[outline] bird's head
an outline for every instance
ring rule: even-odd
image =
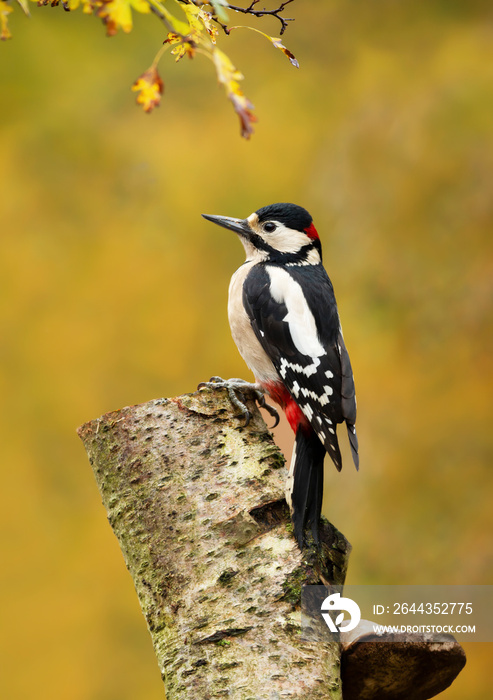
[[[311,216],[305,209],[297,205],[289,203],[277,203],[260,208],[245,219],[239,219],[223,216],[201,215],[206,219],[237,233],[244,246],[247,255],[247,259],[255,261],[268,261],[286,264],[317,264],[321,262],[321,246],[319,237]]]

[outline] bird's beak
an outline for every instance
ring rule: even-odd
[[[223,227],[231,230],[243,236],[247,237],[251,234],[251,230],[246,220],[243,220],[230,217],[215,215],[210,215],[202,214],[203,218],[204,218]]]

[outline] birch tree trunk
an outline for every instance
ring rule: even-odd
[[[340,645],[301,640],[300,592],[302,584],[343,584],[350,547],[346,539],[325,520],[321,528],[322,550],[318,556],[312,551],[302,556],[293,537],[289,514],[283,495],[286,472],[283,459],[253,401],[247,403],[253,417],[247,428],[238,420],[225,391],[202,391],[171,399],[162,399],[112,412],[79,428],[78,432],[86,448],[111,525],[117,537],[144,612],[165,686],[167,700],[202,700],[227,697],[237,700],[309,699],[340,700]]]

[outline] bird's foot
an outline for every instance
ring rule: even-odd
[[[276,409],[265,401],[264,391],[260,384],[248,382],[239,378],[233,378],[225,380],[220,377],[214,376],[207,382],[202,382],[198,385],[198,389],[205,387],[212,389],[221,388],[226,388],[231,402],[240,412],[239,418],[243,417],[245,421],[244,428],[248,425],[252,417],[250,411],[246,408],[244,392],[247,391],[253,393],[255,399],[259,405],[275,418],[274,429],[279,423],[279,415]]]

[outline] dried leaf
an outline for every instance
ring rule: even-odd
[[[186,55],[190,58],[194,57],[196,49],[196,44],[189,36],[183,37],[181,34],[169,33],[165,42],[171,45],[176,45],[171,51],[172,54],[176,56],[176,61],[178,61]]]
[[[274,46],[282,51],[289,59],[292,65],[299,69],[299,63],[292,52],[283,45],[280,39],[266,35],[271,42],[272,42]]]
[[[282,51],[289,59],[292,65],[299,68],[299,64],[293,53],[283,45],[281,39],[276,37],[273,37],[253,27],[240,25],[242,26],[235,26],[230,28],[230,31],[237,29],[248,29],[262,35],[270,41],[274,46]]]
[[[164,88],[163,82],[154,64],[148,69],[136,80],[131,89],[139,92],[136,102],[141,104],[145,112],[150,112],[160,104]]]
[[[12,36],[8,26],[8,16],[13,10],[11,6],[6,2],[4,0],[0,0],[0,25],[1,29],[0,34],[0,40],[6,40],[11,38]]]
[[[212,54],[217,73],[218,79],[225,87],[227,95],[232,102],[235,110],[239,116],[241,129],[241,135],[248,140],[254,132],[252,124],[258,120],[252,111],[254,107],[241,90],[238,81],[243,79],[243,76],[234,66],[227,55],[215,47]]]
[[[252,124],[258,121],[256,116],[252,112],[253,108],[253,104],[246,98],[244,94],[239,92],[228,94],[228,96],[232,101],[234,109],[240,118],[241,136],[247,139],[254,133],[254,130]]]

